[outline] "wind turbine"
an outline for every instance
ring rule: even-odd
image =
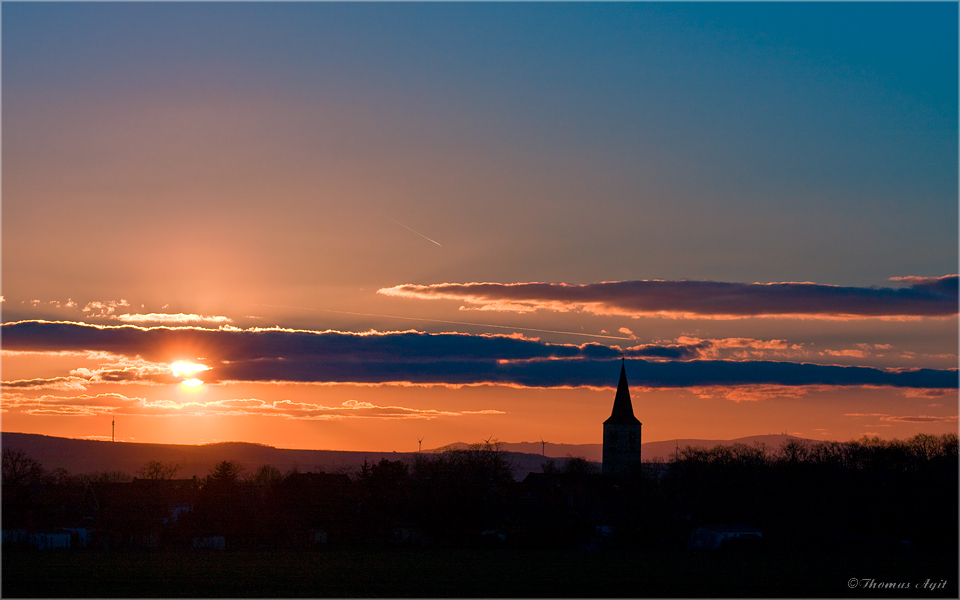
[[[542,455],[545,456],[545,445],[547,442],[542,439],[542,437],[541,435],[540,442],[542,446]]]
[[[421,437],[416,439],[418,439],[418,454],[421,450],[422,444],[422,442],[424,438]]]

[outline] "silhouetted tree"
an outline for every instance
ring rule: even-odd
[[[2,503],[4,527],[31,527],[35,528],[63,526],[63,522],[78,504],[78,497],[83,494],[82,480],[60,466],[48,472],[39,461],[30,457],[21,449],[4,448],[2,452]]]
[[[247,542],[256,511],[256,499],[249,492],[254,491],[240,485],[241,464],[225,460],[217,464],[204,479],[200,491],[196,513],[191,520],[194,527],[198,527],[203,535],[226,535],[232,545],[243,545]]]
[[[42,481],[46,473],[44,467],[36,460],[28,456],[24,450],[20,449],[2,448],[2,482],[4,486],[15,486],[23,484],[38,483]]]
[[[410,486],[409,467],[402,461],[390,461],[385,458],[371,465],[365,461],[357,475],[358,493],[358,503],[357,512],[361,537],[365,539],[371,538],[382,541],[391,540],[396,525],[406,517],[409,518],[410,506]]]
[[[57,485],[66,485],[79,482],[79,478],[73,475],[65,468],[61,467],[56,468],[47,472],[44,477],[44,481]]]
[[[128,473],[118,470],[113,471],[100,471],[88,473],[80,475],[80,479],[83,481],[93,483],[124,483],[129,482],[132,478]]]
[[[251,483],[255,485],[274,485],[279,483],[283,478],[283,476],[279,469],[271,465],[262,465],[257,470],[248,480]]]
[[[765,529],[764,539],[802,545],[825,544],[825,540],[866,539],[873,548],[883,540],[912,540],[930,544],[956,540],[957,458],[957,434],[938,436],[922,434],[908,440],[886,440],[868,436],[855,441],[814,443],[792,439],[770,454],[757,447],[686,448],[672,465],[665,484],[668,495],[679,509],[697,523],[743,521]]]
[[[811,456],[811,445],[807,442],[803,440],[795,440],[791,439],[783,443],[776,454],[776,460],[781,463],[785,463],[794,464],[807,461]]]
[[[496,526],[499,515],[503,514],[509,486],[513,482],[510,467],[505,455],[490,444],[490,450],[484,449],[452,450],[436,455],[416,455],[411,474],[414,498],[412,502],[417,512],[417,519],[431,529],[434,536],[449,541],[460,542],[478,534],[483,530]]]
[[[241,464],[225,460],[217,464],[211,471],[205,479],[205,484],[211,484],[221,486],[230,486],[238,483],[243,469]]]
[[[575,457],[569,456],[565,462],[561,470],[562,473],[569,475],[597,475],[601,473],[601,468],[599,464],[588,460],[583,457]]]
[[[144,479],[162,480],[172,479],[181,469],[181,465],[174,463],[163,463],[159,461],[148,461],[137,472],[140,477]]]

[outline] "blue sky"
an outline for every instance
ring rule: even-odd
[[[106,324],[278,327],[353,332],[405,330],[537,336],[542,342],[713,348],[702,360],[782,360],[886,369],[956,368],[956,314],[903,320],[899,314],[842,320],[802,316],[724,319],[639,315],[542,303],[519,310],[502,299],[398,297],[377,290],[445,284],[590,284],[652,280],[751,283],[802,282],[869,290],[958,272],[958,5],[945,3],[386,3],[9,3],[3,5],[3,320],[47,319]],[[4,356],[5,382],[65,376]],[[425,410],[460,401],[453,391],[433,390]],[[606,400],[584,390],[578,410],[604,412]],[[515,438],[524,422],[514,403],[502,411]],[[943,418],[955,428],[956,407],[936,402]],[[210,388],[225,399],[235,393],[225,384]],[[166,394],[158,383],[143,398]],[[330,388],[339,401],[352,392]],[[842,412],[820,417],[843,423]]]

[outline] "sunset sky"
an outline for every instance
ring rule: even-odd
[[[958,431],[958,5],[947,3],[540,4],[482,3],[4,3],[2,7],[2,430],[109,440],[113,418],[121,441],[176,443],[247,441],[291,448],[404,451],[482,440],[600,443],[623,357],[644,441],[783,433],[827,441]]]

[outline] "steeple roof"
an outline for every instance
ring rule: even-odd
[[[603,424],[630,425],[640,424],[640,422],[634,415],[625,370],[625,361],[622,360],[620,377],[611,416]]]

